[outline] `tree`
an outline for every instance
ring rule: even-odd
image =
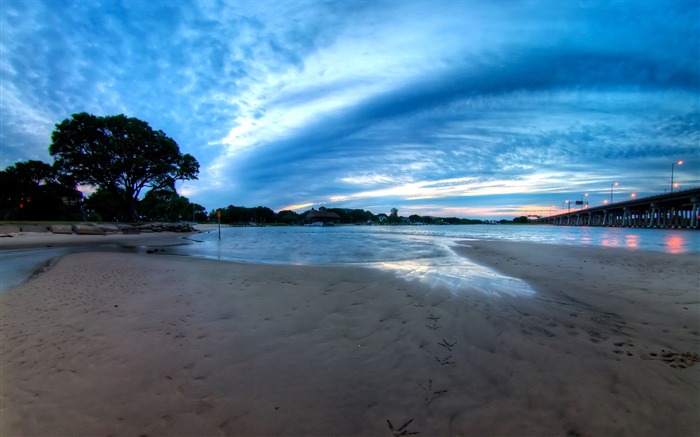
[[[70,177],[77,183],[87,184],[124,198],[127,217],[131,220],[136,220],[136,207],[140,194],[145,187],[154,190],[170,188],[174,190],[176,180],[197,179],[199,164],[193,156],[181,153],[176,142],[160,130],[155,131],[144,121],[121,114],[114,116],[95,116],[84,112],[76,114],[56,125],[52,135],[52,142],[48,150],[54,157],[54,166],[60,177]]]
[[[413,214],[409,216],[409,220],[412,224],[413,223],[421,222],[421,218],[420,216],[416,214]]]
[[[367,223],[373,221],[373,215],[371,212],[360,209],[355,209],[350,212],[351,222],[356,223]]]
[[[69,186],[62,186],[56,179],[56,175],[52,166],[41,161],[30,160],[28,161],[18,162],[8,167],[0,173],[0,186],[2,187],[0,201],[0,219],[32,219],[36,220],[65,219],[80,217],[79,205],[83,194]]]
[[[189,201],[186,197],[178,195],[173,189],[161,189],[159,190],[150,190],[139,203],[139,213],[146,219],[160,221],[176,221],[192,217],[193,211]]]
[[[199,222],[203,222],[208,220],[207,212],[205,207],[199,204],[195,203],[189,203],[192,211],[192,221]]]
[[[252,214],[251,218],[258,223],[276,223],[276,214],[269,207],[258,206],[250,209]]]
[[[95,221],[123,221],[129,218],[124,215],[126,208],[124,204],[124,195],[103,189],[98,189],[88,197],[85,203],[88,211],[88,219]]]
[[[293,211],[289,210],[283,210],[278,213],[277,214],[277,218],[280,222],[284,223],[291,224],[299,222],[300,218],[299,214]]]
[[[400,221],[400,219],[398,215],[398,210],[395,208],[391,208],[391,211],[389,216],[388,217],[388,222],[392,224],[398,224]]]

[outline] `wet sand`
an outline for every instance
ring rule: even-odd
[[[700,350],[699,264],[697,256],[500,242],[467,242],[457,251],[471,259],[528,282],[538,292],[533,296],[489,295],[472,290],[450,290],[402,280],[389,272],[361,268],[251,265],[152,254],[88,253],[67,255],[46,273],[0,295],[1,337],[0,435],[17,435],[398,435],[418,432],[422,435],[696,435],[700,433],[700,366],[696,355]]]
[[[144,252],[152,248],[161,248],[192,243],[185,239],[192,234],[167,232],[157,233],[145,233],[140,235],[116,233],[100,235],[55,234],[48,232],[30,232],[26,233],[2,234],[0,238],[0,292],[12,287],[19,285],[35,274],[40,273],[50,266],[55,259],[70,253],[104,251]]]
[[[182,238],[193,234],[168,232],[133,234],[114,233],[102,235],[55,234],[48,232],[30,232],[26,233],[8,234],[0,239],[0,248],[4,250],[23,249],[32,249],[48,247],[57,247],[91,245],[97,246],[102,245],[117,244],[129,247],[182,244]],[[205,225],[198,225],[198,227],[209,230],[211,226]]]

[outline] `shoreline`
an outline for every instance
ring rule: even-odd
[[[33,278],[42,274],[52,267],[58,259],[72,253],[103,251],[124,252],[132,252],[147,251],[151,248],[169,247],[194,243],[187,238],[197,233],[181,233],[165,232],[161,233],[127,234],[88,235],[66,234],[55,234],[42,232],[17,234],[12,237],[0,237],[0,295],[7,290],[25,283]]]
[[[0,254],[5,250],[26,249],[35,249],[60,246],[79,246],[119,244],[125,247],[131,247],[165,245],[174,245],[178,243],[182,244],[182,240],[187,236],[196,235],[196,233],[163,232],[134,234],[112,233],[100,235],[56,234],[48,232],[27,232],[29,233],[9,234],[0,238]]]
[[[537,292],[534,296],[495,296],[477,292],[458,292],[398,278],[389,272],[361,267],[265,265],[141,253],[80,253],[63,256],[51,270],[0,295],[1,329],[0,434],[7,435],[83,434],[88,435],[387,435],[412,419],[404,430],[429,435],[687,435],[700,433],[700,419],[696,414],[700,392],[700,335],[697,257],[559,246],[491,241],[468,241],[456,250],[464,257],[530,283]]]

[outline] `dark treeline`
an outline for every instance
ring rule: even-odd
[[[72,186],[60,182],[52,166],[42,161],[30,161],[16,163],[0,172],[0,218],[4,220],[76,220],[82,218],[81,208],[83,201],[83,195]]]
[[[324,212],[337,214],[338,218],[330,221],[339,224],[384,224],[389,225],[414,224],[483,224],[483,220],[464,219],[453,217],[448,218],[413,215],[407,217],[399,216],[395,208],[390,214],[381,213],[377,214],[361,209],[335,208],[323,208]],[[289,210],[283,210],[276,213],[268,207],[259,206],[255,207],[229,206],[221,209],[221,223],[235,225],[298,225],[304,223],[311,210],[300,213]],[[218,220],[216,215],[217,209],[209,212],[209,221],[214,222]]]
[[[183,221],[207,221],[209,217],[204,207],[190,201],[170,188],[150,190],[135,204],[137,215],[136,220],[130,220],[130,209],[121,193],[114,190],[98,189],[87,197],[72,184],[62,181],[54,167],[41,161],[29,161],[15,163],[0,172],[0,184],[2,188],[0,198],[0,220],[11,221],[113,221],[117,222],[136,221],[162,221],[166,222]]]

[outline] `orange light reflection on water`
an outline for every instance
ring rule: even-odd
[[[667,252],[673,254],[677,254],[682,253],[686,251],[685,247],[686,243],[685,239],[679,235],[669,235],[664,239],[664,244]]]
[[[638,249],[643,246],[643,242],[639,234],[618,235],[610,233],[612,234],[601,236],[600,245],[606,247],[610,247],[634,249]],[[664,252],[671,254],[679,254],[689,252],[690,239],[683,234],[673,233],[663,237],[662,243],[664,248]]]
[[[605,247],[619,247],[620,245],[620,241],[618,238],[610,237],[606,237],[608,238],[603,238],[601,241],[601,245]]]
[[[622,247],[631,249],[635,249],[639,248],[640,236],[635,234],[623,235],[625,236],[614,235],[604,236],[600,242],[602,246],[607,247]]]

